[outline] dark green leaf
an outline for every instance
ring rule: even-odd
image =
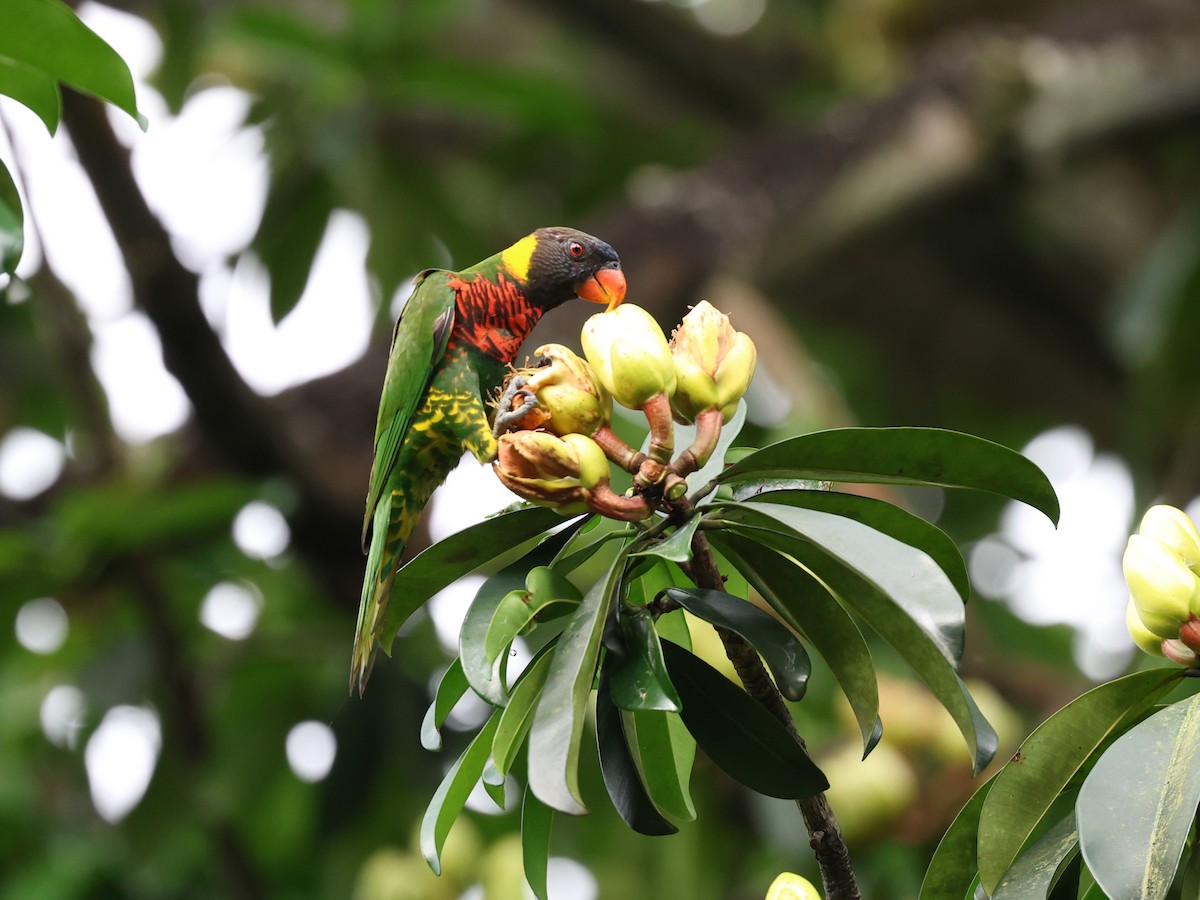
[[[511,693],[508,704],[503,711],[493,744],[492,754],[499,771],[507,775],[531,725],[533,712],[545,684],[554,648],[553,643],[543,648],[529,663],[518,679]]]
[[[0,93],[13,98],[34,112],[43,122],[51,134],[55,132],[61,117],[61,97],[56,80],[42,71],[12,60],[0,57]]]
[[[1167,707],[1131,728],[1104,751],[1082,786],[1077,803],[1080,843],[1085,862],[1098,883],[1109,897],[1134,897],[1161,900],[1171,886],[1200,801],[1200,694]]]
[[[690,792],[690,778],[696,751],[696,743],[678,714],[651,710],[634,712],[622,711],[621,718],[629,748],[645,788],[656,808],[668,816],[683,821],[693,821],[697,816]]]
[[[651,616],[642,605],[621,610],[619,618],[623,639],[620,653],[610,649],[603,669],[610,674],[610,688],[613,700],[618,707],[628,710],[654,710],[678,712],[680,701],[667,673],[658,636]]]
[[[380,645],[389,655],[397,631],[404,622],[433,595],[457,579],[510,552],[517,546],[562,522],[562,518],[552,510],[540,507],[526,507],[485,520],[431,546],[402,567],[397,574],[381,628]]]
[[[491,743],[500,717],[498,713],[490,718],[446,775],[432,798],[421,823],[419,841],[422,854],[434,872],[440,874],[441,870],[440,855],[449,831],[461,812],[469,795],[479,781],[490,754]]]
[[[126,64],[115,51],[84,24],[67,5],[57,0],[5,0],[0,5],[0,56],[45,73],[53,78],[110,102],[145,125],[137,110],[132,78]]]
[[[961,659],[965,616],[961,597],[937,563],[927,553],[859,521],[823,511],[758,501],[738,504],[721,504],[721,516],[729,521],[785,535],[781,547],[778,538],[765,537],[787,553],[802,543],[816,549],[820,557],[870,583],[918,625],[951,665],[956,666]],[[829,564],[809,566],[823,580]]]
[[[1160,668],[1139,672],[1095,688],[1060,709],[1033,732],[996,778],[982,811],[979,834],[979,868],[983,887],[993,891],[1062,790],[1121,721],[1147,707],[1182,677],[1178,669]]]
[[[992,900],[1045,900],[1064,864],[1077,852],[1079,841],[1076,829],[1076,814],[1071,812],[1048,830],[1020,855],[1002,879]]]
[[[947,576],[965,602],[970,597],[970,583],[965,563],[954,541],[936,526],[890,503],[866,497],[826,490],[794,490],[788,489],[757,495],[756,501],[805,507],[846,517],[870,526],[883,533],[923,551],[933,559]]]
[[[892,483],[967,488],[995,493],[1027,503],[1058,522],[1059,502],[1046,476],[1034,463],[1008,448],[974,436],[939,429],[906,427],[902,428],[844,428],[810,433],[776,443],[740,460],[717,477],[726,483],[770,476],[839,482]]]
[[[646,548],[632,552],[630,556],[655,556],[678,563],[687,562],[692,557],[691,543],[700,519],[699,515],[693,515],[682,525],[674,529],[669,536]]]
[[[868,646],[854,620],[825,586],[807,570],[772,549],[726,531],[710,534],[710,541],[749,581],[754,588],[786,622],[806,637],[824,658],[854,711],[864,743],[864,756],[874,747],[879,735],[879,702],[875,671]]]
[[[977,870],[976,854],[980,814],[985,800],[993,782],[993,777],[980,786],[959,812],[941,839],[928,866],[922,883],[918,900],[962,900],[975,881]]]
[[[440,751],[442,745],[440,730],[452,710],[468,689],[468,683],[462,667],[461,659],[456,658],[447,669],[439,682],[434,701],[430,706],[422,723],[420,736],[423,748],[432,752]]]
[[[629,525],[610,519],[604,519],[598,516],[590,516],[584,520],[584,524],[551,564],[557,572],[566,574],[581,566],[599,551],[608,542],[628,536],[634,533]]]
[[[621,711],[614,702],[609,689],[610,678],[606,669],[601,672],[596,702],[596,729],[599,758],[604,784],[615,809],[630,828],[642,834],[653,835],[673,834],[678,831],[655,807],[643,784],[627,743],[621,719]]]
[[[819,577],[841,602],[859,613],[901,655],[954,718],[972,754],[976,774],[991,760],[998,744],[994,733],[954,669],[961,654],[964,610],[960,597],[939,567],[925,553],[861,523],[818,511],[757,502],[722,505],[722,515],[751,525],[735,524],[734,529],[787,553]]]
[[[548,900],[547,881],[547,872],[550,840],[554,811],[539,801],[531,789],[527,786],[524,795],[521,817],[521,833],[524,869],[526,881],[538,900]]]
[[[546,686],[534,712],[529,738],[529,783],[537,797],[551,807],[570,814],[586,813],[578,788],[578,762],[583,728],[600,650],[604,624],[611,610],[626,560],[622,551],[606,574],[596,582],[568,621],[560,637],[551,663]]]
[[[774,718],[765,708],[718,672],[686,650],[666,641],[663,650],[669,671],[683,701],[681,716],[690,733],[712,761],[734,779],[762,794],[788,799],[811,796],[828,788],[828,781],[783,723]]]
[[[801,642],[781,623],[749,602],[719,591],[700,589],[684,589],[674,588],[667,591],[667,596],[689,612],[717,627],[735,632],[748,641],[763,658],[770,669],[781,693],[787,700],[798,701],[803,697],[811,670],[810,660]]]
[[[23,252],[23,211],[18,191],[7,168],[0,160],[0,274],[10,274],[14,272]]]

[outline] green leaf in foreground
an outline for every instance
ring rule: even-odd
[[[939,429],[906,427],[902,428],[843,428],[810,433],[776,443],[746,456],[720,474],[717,481],[728,483],[770,476],[821,481],[925,485],[974,489],[998,494],[1030,504],[1057,523],[1059,512],[1058,499],[1048,479],[1034,463],[1015,451],[975,436]]]
[[[3,0],[0,4],[0,56],[43,72],[57,80],[112,103],[146,126],[137,109],[132,77],[126,64],[114,50],[80,20],[71,8],[59,0]]]
[[[767,547],[728,531],[711,534],[710,541],[788,624],[805,636],[823,657],[840,686],[853,710],[862,735],[865,756],[873,748],[880,735],[878,690],[872,657],[860,630],[850,615],[824,585],[797,563]]]
[[[783,624],[751,603],[720,591],[701,589],[673,589],[667,590],[666,595],[687,611],[717,627],[735,632],[748,641],[763,658],[770,669],[781,693],[787,700],[798,701],[803,697],[811,670],[811,662],[802,644]]]
[[[42,71],[12,60],[0,57],[0,94],[11,97],[35,113],[44,123],[51,134],[55,132],[61,117],[61,97],[56,80]]]
[[[540,802],[527,785],[524,797],[521,815],[521,834],[525,879],[538,900],[548,900],[547,875],[550,839],[554,813],[551,808]]]
[[[928,866],[922,883],[918,900],[962,900],[975,879],[977,869],[976,856],[980,814],[985,800],[995,777],[981,785],[959,812],[941,839]]]
[[[540,507],[525,507],[493,517],[465,529],[429,547],[401,568],[397,574],[381,628],[379,645],[389,654],[397,631],[405,621],[431,597],[458,578],[467,575],[496,558],[510,553],[513,548],[563,522],[562,517],[552,510]]]
[[[642,605],[624,609],[619,613],[620,627],[623,637],[620,647],[614,644],[606,658],[605,668],[610,676],[609,681],[613,702],[624,710],[656,710],[677,712],[681,703],[666,671],[659,639],[652,617]]]
[[[462,755],[446,775],[432,798],[421,824],[419,839],[422,854],[434,872],[440,874],[441,870],[440,855],[451,827],[462,811],[468,797],[480,779],[490,754],[492,739],[499,720],[499,713],[492,716],[468,746]]]
[[[1182,677],[1178,669],[1160,668],[1139,672],[1097,687],[1072,701],[1043,722],[1026,740],[997,776],[982,809],[979,831],[979,869],[982,886],[992,893],[1062,790],[1124,718],[1145,708]]]
[[[663,651],[672,679],[678,690],[683,704],[681,716],[689,731],[712,761],[734,779],[759,793],[779,798],[794,799],[811,796],[828,788],[828,781],[786,727],[740,688],[691,653],[669,642],[664,642]]]
[[[655,806],[667,816],[680,821],[693,821],[697,816],[690,792],[690,778],[696,751],[696,743],[677,713],[650,710],[646,711],[622,711],[621,718],[629,748],[646,790]]]
[[[1055,881],[1056,877],[1078,850],[1078,838],[1075,813],[1071,812],[1052,827],[1020,855],[1002,879],[992,900],[1045,900]]]
[[[452,710],[468,689],[468,682],[463,670],[461,659],[456,658],[443,675],[436,690],[434,702],[430,706],[422,723],[420,735],[422,746],[432,752],[440,751],[442,744],[440,730]]]
[[[754,499],[771,503],[798,506],[843,516],[858,521],[924,552],[941,568],[964,601],[970,598],[970,584],[966,565],[957,546],[951,538],[933,524],[890,503],[872,498],[826,490],[802,490],[784,489],[756,495]]]
[[[558,640],[545,687],[533,715],[529,738],[529,783],[536,796],[552,808],[571,814],[585,814],[578,784],[578,761],[587,705],[599,657],[604,624],[611,609],[626,559],[622,551],[605,575],[594,584],[570,618]]]
[[[1077,803],[1080,847],[1088,868],[1108,896],[1162,900],[1171,885],[1200,801],[1200,694],[1166,707],[1130,729],[1104,752],[1084,782]]]
[[[627,742],[622,722],[621,710],[614,702],[609,689],[611,680],[606,669],[601,673],[596,702],[596,728],[598,753],[604,784],[615,809],[629,827],[639,833],[652,836],[672,834],[678,831],[656,808],[643,783]]]
[[[528,664],[513,688],[508,704],[503,710],[493,743],[493,756],[497,769],[504,774],[508,773],[519,749],[527,734],[532,721],[533,711],[544,687],[555,644],[551,643],[544,647]]]

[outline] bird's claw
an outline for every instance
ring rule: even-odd
[[[515,376],[509,382],[498,401],[493,432],[493,437],[498,438],[509,431],[514,430],[524,417],[538,405],[537,397],[530,391],[524,388],[528,380],[521,376]],[[513,403],[518,396],[522,397],[521,405],[514,408]]]

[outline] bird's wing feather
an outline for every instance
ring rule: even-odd
[[[438,363],[444,355],[454,323],[455,293],[448,280],[448,273],[440,270],[426,270],[417,276],[416,285],[395,326],[376,427],[374,453],[362,533],[364,549],[376,508],[396,462],[411,421],[425,395]]]

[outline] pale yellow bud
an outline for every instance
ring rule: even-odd
[[[639,409],[650,399],[664,392],[671,393],[675,388],[676,377],[669,346],[656,320],[646,310],[631,304],[623,304],[615,309],[592,316],[585,324],[581,336],[581,343],[589,364],[599,380],[617,402],[630,409]]]
[[[1190,607],[1198,586],[1197,578],[1176,554],[1163,544],[1145,535],[1135,534],[1130,537],[1123,559],[1123,571],[1139,618],[1148,630],[1164,638],[1176,638],[1180,627],[1190,614]]]
[[[671,346],[677,381],[675,392],[672,396],[672,409],[677,421],[690,425],[703,410],[720,409],[724,423],[728,422],[736,410],[738,401],[745,392],[753,376],[756,363],[756,348],[748,336],[733,329],[728,317],[706,301],[701,301],[688,314],[672,336]]]
[[[1126,611],[1126,621],[1127,629],[1135,644],[1146,653],[1153,656],[1163,656],[1162,638],[1145,627],[1138,615],[1136,607],[1131,598]]]
[[[1170,549],[1189,567],[1200,565],[1200,535],[1195,524],[1181,509],[1167,505],[1156,505],[1148,509],[1142,518],[1139,528],[1139,534],[1155,539]]]

